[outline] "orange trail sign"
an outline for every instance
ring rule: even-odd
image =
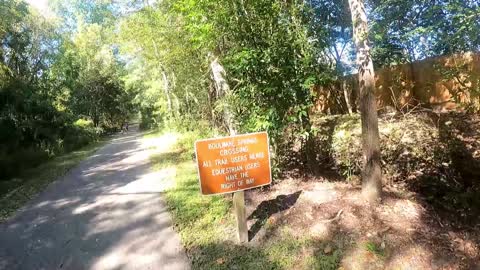
[[[228,193],[249,189],[270,184],[272,179],[271,174],[270,157],[268,140],[268,136],[266,132],[254,133],[218,138],[199,140],[195,142],[195,147],[200,185],[202,194],[206,195]]]

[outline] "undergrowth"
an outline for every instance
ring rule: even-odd
[[[403,116],[390,117],[386,116],[379,118],[380,143],[384,186],[401,187],[421,194],[427,203],[442,212],[449,212],[458,214],[467,222],[478,222],[478,215],[480,211],[480,184],[474,179],[480,179],[480,122],[477,115],[451,112],[447,114],[419,113]],[[313,125],[318,131],[315,138],[316,152],[316,164],[332,169],[349,181],[358,184],[361,180],[362,154],[360,115],[341,115],[325,116],[317,115],[313,121]]]
[[[175,229],[180,235],[193,269],[337,269],[340,260],[341,252],[336,250],[331,254],[315,253],[313,257],[304,255],[305,250],[316,250],[317,241],[309,237],[301,238],[294,237],[287,225],[283,228],[268,228],[277,231],[269,239],[262,243],[241,245],[237,244],[235,219],[232,213],[232,203],[230,194],[224,195],[204,196],[200,194],[197,170],[191,155],[193,148],[193,143],[201,132],[190,132],[178,133],[177,145],[168,151],[154,154],[151,158],[154,170],[160,170],[171,167],[175,167],[176,171],[173,188],[166,191],[165,196],[166,201],[173,218]],[[162,131],[160,133],[148,136],[162,136]]]
[[[80,149],[54,158],[34,168],[25,171],[17,177],[9,180],[0,182],[0,222],[6,219],[12,215],[27,202],[44,189],[52,182],[59,178],[80,162],[91,155],[100,147],[107,142],[107,138],[101,140]]]

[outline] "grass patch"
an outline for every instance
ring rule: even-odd
[[[78,150],[56,157],[37,167],[27,170],[18,177],[10,180],[0,182],[0,223],[11,216],[21,207],[36,195],[43,190],[52,182],[64,175],[73,167],[96,151],[101,146],[105,144],[108,140],[108,138],[103,138],[97,142],[93,143]]]
[[[318,247],[318,242],[308,237],[302,238],[295,237],[291,232],[292,228],[272,226],[266,229],[273,232],[268,240],[262,243],[242,245],[236,244],[236,232],[235,219],[231,211],[232,206],[231,195],[202,196],[200,192],[196,165],[192,159],[191,152],[193,147],[194,133],[178,134],[177,144],[174,148],[151,156],[154,170],[161,170],[167,168],[176,167],[176,172],[173,187],[165,192],[164,196],[173,218],[175,229],[180,235],[183,244],[191,261],[193,269],[336,269],[340,260],[341,252],[335,251],[328,255],[321,252],[313,253]],[[161,137],[162,133],[152,133],[147,137],[156,136]]]
[[[370,241],[365,244],[365,248],[366,250],[380,258],[384,258],[385,256],[385,251],[375,243]]]
[[[306,269],[312,269],[331,270],[335,270],[339,268],[343,253],[341,250],[337,249],[338,250],[334,250],[331,254],[324,254],[323,252],[319,251],[314,256],[307,259],[309,267],[307,268],[306,266]]]

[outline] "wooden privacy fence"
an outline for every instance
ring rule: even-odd
[[[468,53],[431,58],[411,63],[393,66],[376,70],[376,87],[377,105],[380,110],[390,107],[403,110],[407,110],[416,106],[421,106],[440,111],[459,109],[471,106],[479,110],[480,78],[480,53]],[[314,112],[326,113],[346,113],[350,110],[355,111],[358,106],[358,74],[352,74],[326,86],[315,86],[313,90],[315,94]]]

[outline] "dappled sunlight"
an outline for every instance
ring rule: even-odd
[[[158,266],[180,269],[186,268],[186,261],[181,252],[182,248],[171,226],[169,215],[161,195],[166,190],[172,187],[176,173],[175,168],[166,168],[155,171],[150,170],[149,158],[151,154],[172,146],[176,138],[168,134],[158,139],[145,140],[138,134],[115,139],[115,143],[108,145],[73,170],[60,181],[54,183],[25,209],[23,213],[9,222],[5,227],[5,231],[0,234],[0,239],[9,247],[12,254],[30,254],[28,260],[18,261],[19,256],[2,258],[1,264],[7,268],[19,265],[26,269],[39,269],[39,265],[46,269],[55,269],[59,268],[70,269],[158,269]],[[43,260],[46,255],[50,260]],[[20,225],[27,222],[28,226]]]
[[[98,175],[101,178],[110,173],[115,173],[121,171],[126,171],[135,167],[135,165],[131,164],[125,164],[121,162],[116,162],[118,163],[107,164],[92,168],[88,170],[83,172],[83,176],[90,177]],[[142,160],[137,157],[133,160]],[[144,161],[143,165],[144,164],[148,164]]]
[[[131,182],[124,186],[111,191],[111,193],[124,194],[131,194],[152,193],[156,192],[160,193],[172,187],[175,181],[168,181],[175,177],[176,172],[176,168],[167,168],[159,171],[151,172],[147,174],[143,175],[137,180]]]
[[[97,204],[88,202],[90,203],[84,203],[79,205],[74,209],[72,210],[72,214],[75,215],[79,215],[85,213],[94,209],[98,206]]]
[[[249,227],[258,231],[251,243],[255,246],[263,246],[267,243],[283,240],[280,232],[288,229],[296,239],[307,238],[310,244],[304,246],[304,256],[313,256],[322,262],[332,260],[341,254],[338,266],[344,269],[440,269],[469,269],[478,258],[478,243],[473,236],[458,233],[438,225],[429,212],[417,201],[405,194],[399,194],[392,191],[385,191],[382,203],[375,207],[368,205],[363,198],[359,187],[341,182],[318,182],[287,178],[264,191],[254,190],[248,193],[247,214],[258,212],[264,204],[271,201],[284,191],[288,194],[301,191],[301,195],[292,207],[277,199],[275,208],[284,209],[267,216],[261,224],[249,221]],[[444,257],[444,254],[453,254],[453,256]]]
[[[238,270],[357,269],[480,270],[480,0],[406,0],[280,1],[276,0],[230,1],[206,0],[0,0],[0,217],[0,270],[166,270]]]
[[[388,198],[384,203],[377,211],[378,218],[382,220],[385,225],[395,230],[402,231],[403,233],[410,234],[415,231],[416,226],[419,225],[422,216],[424,212],[420,205],[412,202],[411,200],[403,199],[394,199]]]
[[[73,204],[77,203],[80,199],[79,197],[74,197],[76,198],[62,199],[58,200],[53,202],[51,202],[51,207],[56,208],[60,208],[68,206],[71,204]]]
[[[366,242],[360,242],[355,244],[353,248],[345,253],[341,262],[341,265],[346,269],[353,270],[376,269],[381,269],[382,265],[381,258],[377,258],[377,255],[371,253],[365,248]]]
[[[320,240],[321,241],[327,241],[332,240],[334,236],[334,232],[335,228],[332,228],[335,226],[330,223],[321,222],[314,224],[310,229],[310,235],[316,239]]]
[[[477,255],[479,252],[479,247],[474,241],[469,239],[465,239],[460,235],[454,232],[450,232],[446,235],[443,235],[446,237],[446,241],[450,242],[452,244],[452,248],[463,253],[468,259],[476,260],[477,259]]]
[[[172,145],[174,145],[178,138],[178,134],[174,133],[166,133],[158,137],[147,137],[143,138],[141,142],[143,148],[148,149],[153,148],[160,152],[164,152],[170,149]]]
[[[414,244],[412,240],[411,244],[408,244],[396,249],[394,254],[391,255],[386,264],[386,268],[391,269],[431,269],[429,268],[437,269],[445,266],[441,264],[440,260],[434,258],[434,256],[427,246],[426,247],[421,244]],[[437,265],[434,264],[437,263]]]
[[[133,225],[140,222],[146,225],[154,224],[154,217],[166,210],[157,207],[162,203],[159,200],[157,195],[142,195],[140,198],[139,195],[133,194],[134,195],[114,196],[107,196],[103,197],[99,200],[96,208],[89,209],[86,211],[93,211],[99,207],[103,207],[104,211],[95,215],[88,225],[86,237],[94,237],[103,233],[107,233],[113,230],[122,229],[126,227],[132,227],[131,230],[126,230],[126,233],[132,233],[138,230],[143,230],[143,227]],[[156,207],[155,211],[152,211],[152,207]],[[128,216],[128,220],[123,219]]]
[[[40,216],[36,217],[33,221],[32,219],[31,224],[33,224],[33,226],[37,226],[42,224],[48,221],[48,217],[46,216]]]
[[[134,135],[126,136],[119,136],[116,138],[111,139],[111,143],[113,144],[122,143],[126,143],[124,142],[138,139],[138,135],[136,134],[132,134]]]
[[[104,256],[93,262],[91,269],[144,269],[157,262],[161,262],[162,268],[169,269],[181,269],[185,267],[183,263],[175,259],[179,251],[178,245],[175,238],[173,230],[165,228],[161,229],[154,227],[149,227],[147,223],[140,229],[134,230],[122,235],[115,246],[113,246],[107,250]],[[164,234],[164,241],[160,243],[151,240],[151,233],[160,234]]]
[[[333,186],[325,186],[315,187],[310,190],[308,190],[304,191],[302,195],[302,199],[309,202],[310,203],[320,205],[320,204],[336,200],[338,197],[337,193],[334,188]]]
[[[48,201],[43,201],[39,203],[35,206],[33,207],[40,208],[47,206],[47,205],[51,203]]]
[[[92,158],[102,157],[101,156],[100,154],[95,154],[90,156]]]

